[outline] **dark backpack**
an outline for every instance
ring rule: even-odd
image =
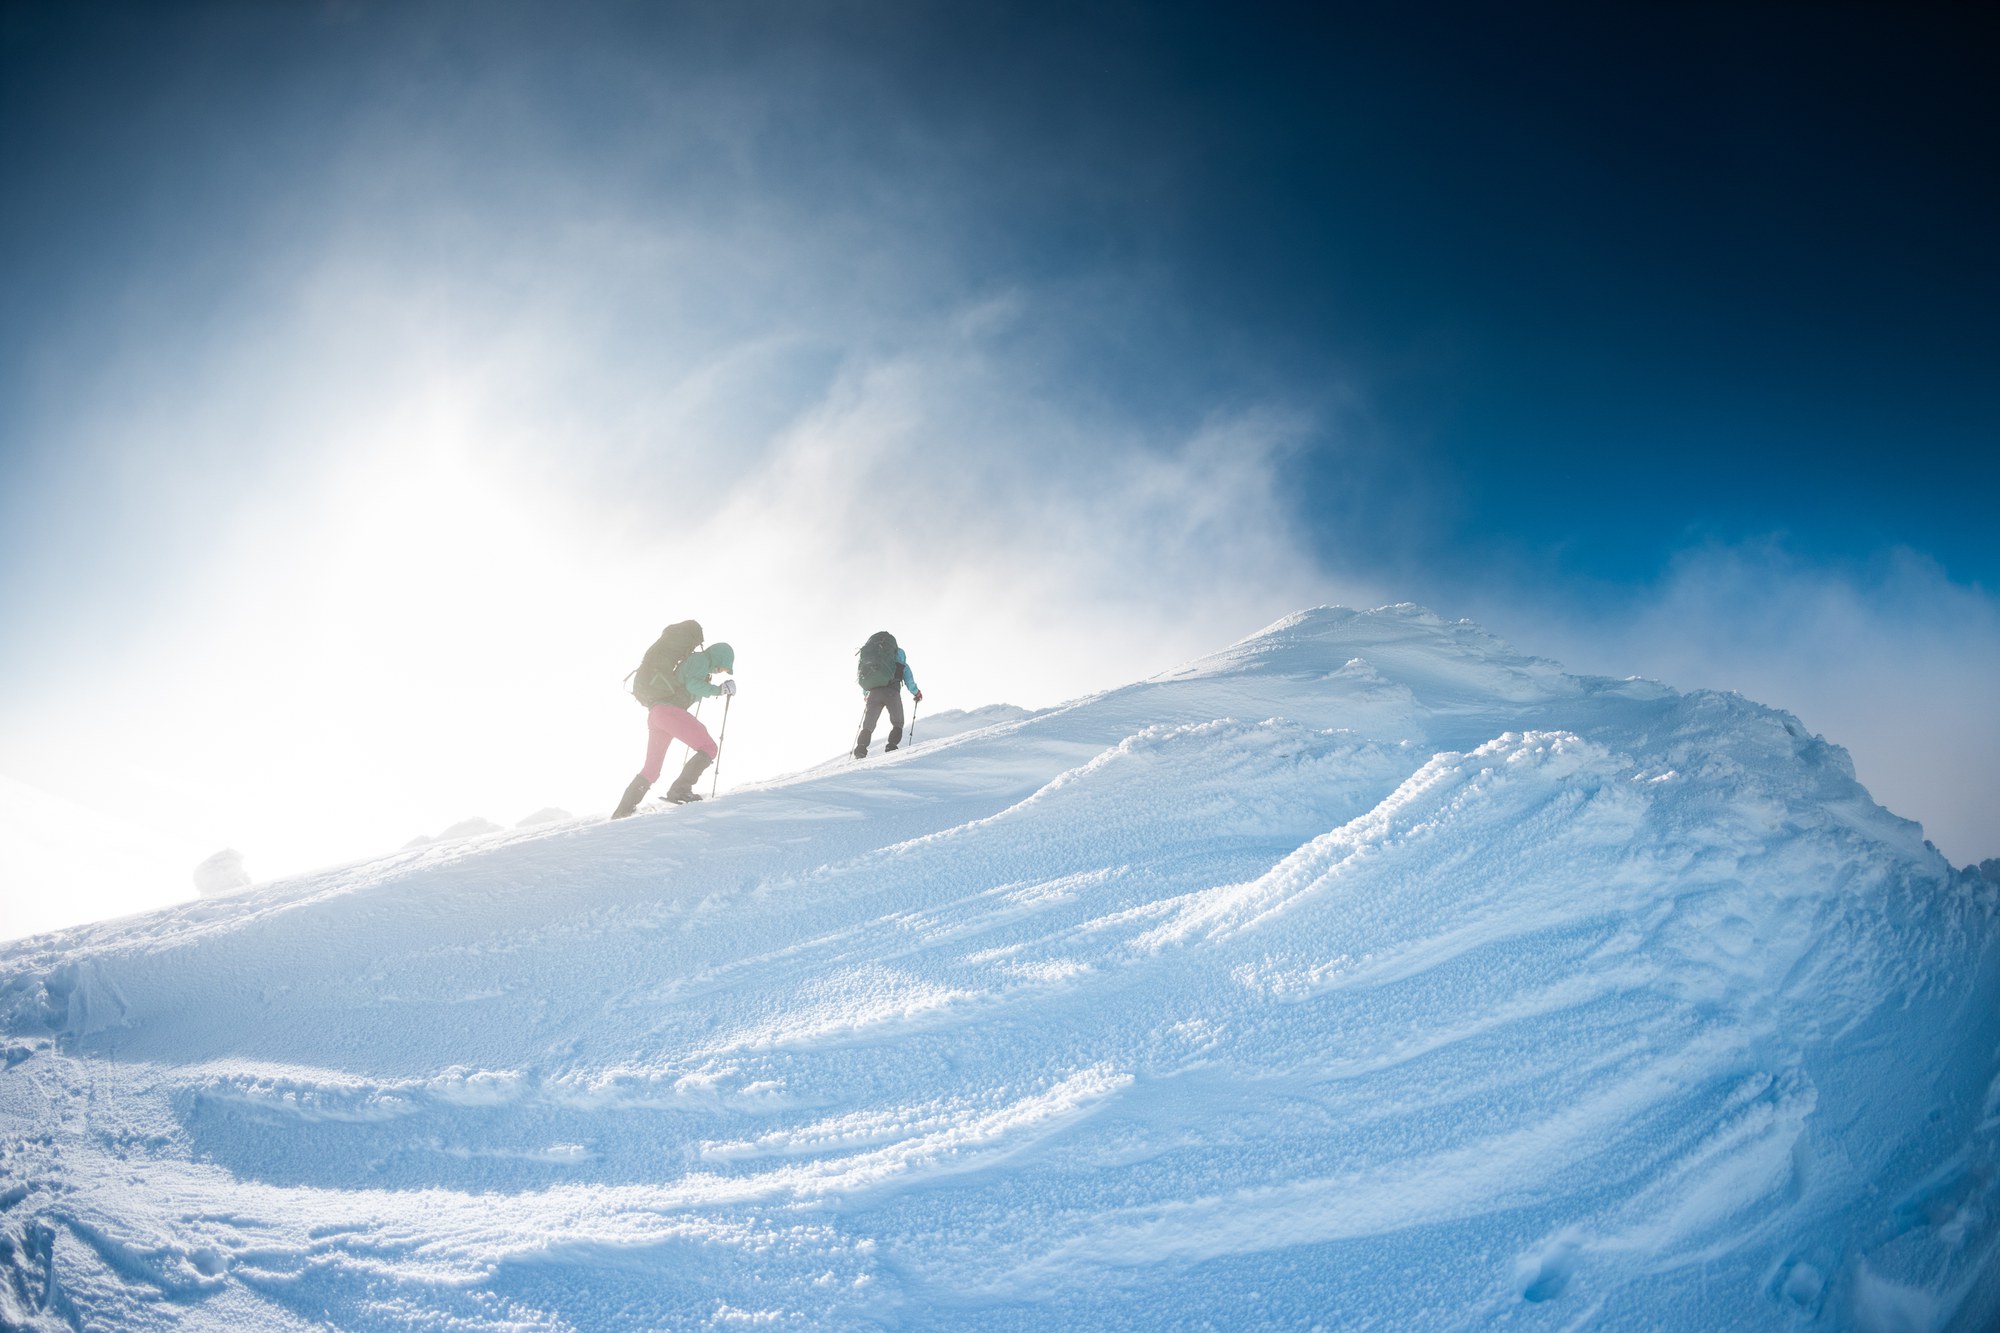
[[[703,641],[704,633],[697,621],[687,620],[667,627],[645,654],[640,665],[632,675],[632,693],[641,704],[649,708],[659,703],[670,703],[685,707],[689,701],[676,673],[678,669]]]
[[[887,631],[878,631],[870,637],[858,651],[857,682],[866,690],[899,683],[903,677],[902,665],[897,661],[898,645],[893,635]]]

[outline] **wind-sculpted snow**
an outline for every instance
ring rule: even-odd
[[[1312,611],[1158,679],[905,749],[620,822],[561,820],[18,944],[0,956],[0,1322],[19,1327],[574,1329],[696,1327],[1985,1329],[2000,1312],[2000,992],[1993,881],[1947,867],[1914,827],[1871,803],[1840,750],[1742,698],[1567,675],[1464,624],[1403,608]]]

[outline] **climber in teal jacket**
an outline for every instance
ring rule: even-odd
[[[887,712],[891,723],[884,752],[897,750],[903,737],[904,721],[900,689],[907,688],[916,702],[921,702],[922,694],[909,667],[906,654],[888,631],[880,631],[870,637],[858,652],[857,681],[865,694],[864,714],[853,751],[856,759],[866,757],[876,725],[883,711]]]
[[[665,794],[665,800],[681,804],[700,799],[692,785],[714,760],[720,748],[708,730],[688,709],[699,699],[736,692],[734,679],[715,685],[709,678],[717,672],[733,674],[734,649],[724,641],[689,653],[676,667],[655,661],[652,653],[640,667],[634,693],[648,709],[648,745],[644,767],[630,783],[612,817],[617,819],[631,814],[660,775],[669,746],[674,739],[682,740],[693,752],[683,770]]]

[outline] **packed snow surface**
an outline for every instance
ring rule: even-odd
[[[0,1322],[28,1328],[614,1329],[643,1327],[1984,1329],[1994,1317],[2000,1013],[1993,884],[1952,868],[1857,784],[1845,754],[1782,713],[1733,696],[1569,675],[1480,631],[1410,607],[1304,612],[1210,658],[1130,687],[685,807],[538,825],[12,945],[0,953]]]

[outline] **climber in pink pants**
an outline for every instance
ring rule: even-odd
[[[736,686],[733,678],[718,686],[709,679],[718,672],[733,674],[734,654],[729,643],[716,643],[689,653],[676,642],[699,641],[700,626],[692,621],[668,627],[635,674],[634,694],[648,709],[648,741],[644,767],[630,782],[611,818],[630,816],[661,773],[671,741],[683,740],[694,753],[665,794],[666,801],[683,803],[700,799],[693,790],[693,783],[718,755],[719,745],[702,723],[687,710],[699,698],[735,694]],[[655,660],[672,658],[677,651],[685,654],[677,660]]]

